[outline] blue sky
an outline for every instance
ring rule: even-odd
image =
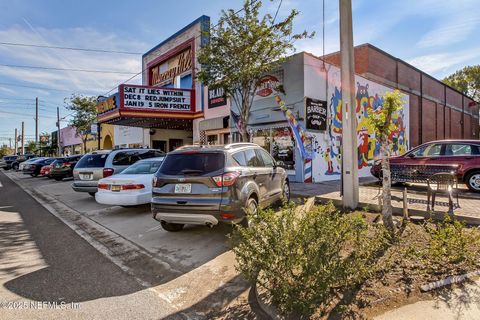
[[[7,42],[141,52],[145,52],[178,30],[203,14],[210,16],[214,24],[222,8],[240,8],[243,1],[195,0],[163,1],[103,1],[19,0],[15,1],[3,1],[0,5],[0,42]],[[480,16],[478,12],[480,0],[407,0],[401,1],[353,0],[354,34],[355,45],[368,42],[406,61],[438,78],[443,77],[464,66],[480,63]],[[21,121],[25,121],[27,139],[34,137],[34,98],[40,97],[40,132],[55,130],[56,105],[61,107],[61,116],[66,116],[63,99],[74,93],[93,95],[103,94],[131,76],[127,74],[107,74],[11,68],[0,66],[0,144],[8,143],[7,137],[13,137],[14,128],[20,128]],[[141,55],[128,55],[97,53],[0,45],[0,64],[82,69],[111,70],[135,73],[141,71]],[[307,51],[318,55],[322,54],[322,2],[318,0],[283,0],[278,16],[284,16],[294,7],[301,12],[294,24],[297,30],[317,31],[316,38],[297,42],[297,51]],[[326,53],[339,49],[338,17],[338,0],[325,0],[326,6]],[[280,0],[264,1],[264,12],[275,13]],[[141,79],[137,77],[130,83],[139,83]]]

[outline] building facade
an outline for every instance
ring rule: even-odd
[[[142,56],[142,85],[135,85],[123,84],[119,86],[119,92],[100,102],[97,107],[99,123],[106,123],[114,125],[115,146],[130,147],[150,147],[169,152],[185,144],[200,143],[199,123],[204,118],[204,86],[195,80],[195,73],[198,67],[197,53],[201,46],[208,41],[207,32],[209,28],[210,19],[205,15],[197,19],[149,51]]]

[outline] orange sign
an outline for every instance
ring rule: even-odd
[[[107,99],[97,104],[97,114],[101,114],[112,110],[116,108],[117,107],[116,104],[115,96],[112,96]]]

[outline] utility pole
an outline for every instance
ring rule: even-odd
[[[22,120],[21,133],[21,140],[22,148],[21,146],[22,155],[26,154],[25,153],[24,140],[24,123]]]
[[[14,149],[14,154],[17,155],[18,150],[17,145],[18,147],[18,139],[17,128],[15,128],[15,136],[14,147],[15,151]]]
[[[354,70],[353,26],[352,25],[352,7],[351,0],[339,0],[340,14],[340,41],[341,63],[341,78],[342,100],[342,175],[343,207],[354,210],[358,205],[359,197],[358,164],[357,141],[356,100],[355,93]]]
[[[62,154],[62,150],[60,142],[60,122],[59,107],[57,107],[57,147],[58,151],[57,151],[59,158]]]
[[[12,149],[12,138],[9,138],[9,149]]]
[[[36,97],[36,108],[35,125],[35,143],[37,146],[38,142],[38,97]]]

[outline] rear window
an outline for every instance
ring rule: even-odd
[[[75,167],[78,168],[87,168],[104,167],[108,154],[89,154],[82,157]]]
[[[140,161],[130,166],[121,173],[122,174],[153,174],[157,171],[160,166],[162,162],[163,161]]]
[[[159,173],[167,175],[203,175],[220,170],[224,168],[225,158],[224,154],[220,152],[211,153],[203,152],[198,153],[184,153],[168,154],[163,164],[160,168]]]

